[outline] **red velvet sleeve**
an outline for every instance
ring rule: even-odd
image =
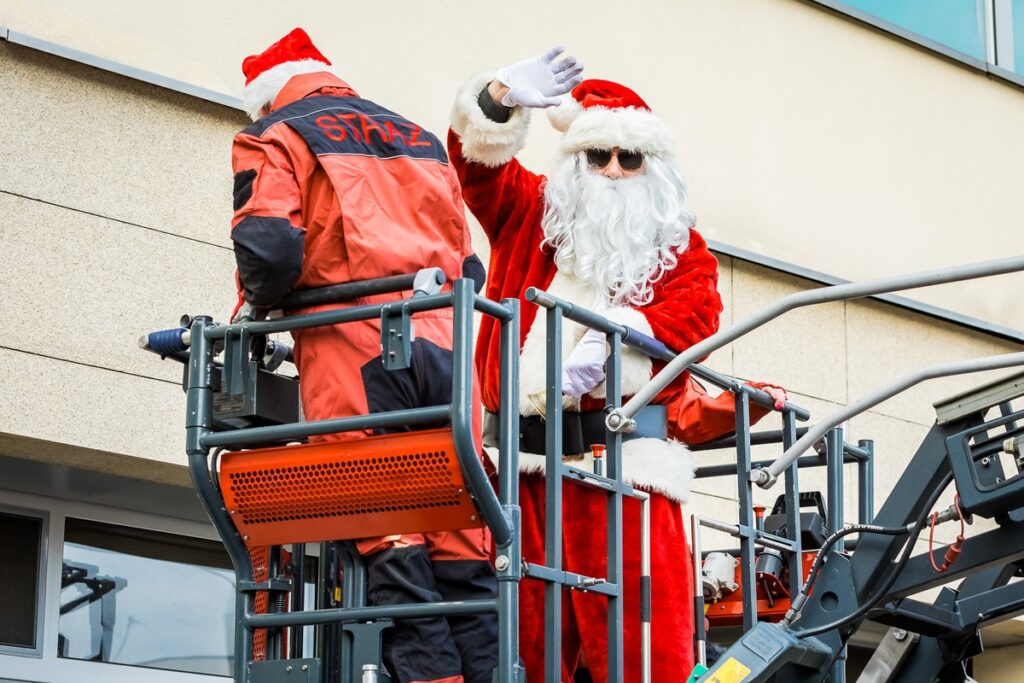
[[[481,225],[490,242],[494,244],[503,236],[507,227],[515,229],[520,221],[514,219],[535,202],[535,198],[541,194],[544,177],[533,173],[525,168],[514,158],[502,165],[493,167],[469,161],[463,156],[461,142],[455,131],[449,130],[448,137],[449,158],[457,173],[461,186],[464,201]]]
[[[719,317],[723,309],[721,299],[717,290],[718,270],[717,260],[709,250],[703,238],[695,230],[691,230],[687,250],[679,255],[678,264],[656,287],[653,303],[641,308],[651,326],[654,336],[675,351],[680,352],[715,333],[719,326]]]

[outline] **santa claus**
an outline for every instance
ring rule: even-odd
[[[668,129],[637,93],[613,81],[581,80],[582,65],[557,48],[537,58],[475,77],[457,94],[448,141],[450,158],[461,180],[465,202],[480,223],[492,246],[486,296],[492,299],[523,298],[528,287],[538,287],[658,339],[679,352],[717,331],[722,305],[717,289],[717,262],[694,227],[683,179],[673,164],[673,143]],[[687,499],[694,466],[685,442],[700,442],[731,431],[735,425],[730,394],[713,400],[686,376],[658,396],[654,422],[667,416],[669,440],[655,428],[623,442],[623,479],[651,495],[652,640],[660,646],[652,666],[654,681],[682,680],[692,668],[693,595],[681,506]],[[520,450],[524,561],[544,562],[544,507],[545,323],[534,305],[522,305],[520,407],[522,412]],[[564,454],[586,469],[590,444],[604,442],[604,368],[607,352],[604,335],[567,320],[563,330]],[[605,576],[605,493],[565,483],[563,525],[565,569],[587,575]],[[605,598],[573,591],[564,608],[563,680],[570,680],[581,659],[585,659],[595,681],[607,680]],[[639,503],[627,498],[624,507],[625,680],[637,680],[640,672],[640,582]],[[563,133],[558,163],[549,177],[533,174],[514,158],[524,145],[532,108],[549,108],[549,120]],[[521,583],[520,646],[530,678],[540,678],[543,670],[543,585],[535,580]],[[478,362],[486,410],[496,414],[499,407],[499,332],[494,320],[485,318],[480,329]],[[649,380],[658,365],[637,351],[623,351],[622,394],[632,395]]]

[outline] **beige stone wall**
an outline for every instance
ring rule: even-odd
[[[1024,661],[1024,646],[1010,646],[987,650],[984,655],[975,659],[974,670],[974,678],[983,683],[1019,683],[1022,677],[1022,661]]]
[[[620,0],[523,1],[512,3],[427,3],[405,0],[337,6],[306,2],[184,0],[141,4],[131,0],[7,0],[0,5],[0,25],[211,89],[239,94],[241,60],[300,24],[307,28],[344,77],[363,93],[435,130],[445,126],[452,92],[474,72],[537,54],[554,44],[565,43],[585,61],[588,76],[623,81],[635,87],[678,133],[677,149],[687,168],[702,223],[710,237],[839,277],[861,279],[997,258],[1024,249],[1018,218],[1024,211],[1024,194],[1018,191],[1018,160],[1024,156],[1024,92],[799,0],[652,0],[625,6]],[[1024,285],[1024,275],[985,283],[914,292],[919,299],[1019,328],[1024,305],[1013,293]],[[544,165],[551,159],[554,136],[541,122],[524,159]]]
[[[183,484],[183,407],[179,366],[140,351],[135,343],[141,333],[174,325],[181,313],[207,311],[224,317],[234,304],[231,276],[233,261],[227,227],[230,216],[230,136],[245,120],[239,113],[0,41],[0,145],[5,151],[0,160],[0,281],[4,286],[0,332],[0,428],[5,452]]]

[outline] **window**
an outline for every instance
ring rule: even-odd
[[[218,542],[70,518],[65,523],[58,643],[59,657],[219,675],[230,675],[234,632],[234,576],[228,557]]]
[[[811,0],[820,4],[897,34],[910,41],[919,43],[977,68],[1024,85],[1014,73],[1024,76],[1024,0]]]
[[[846,4],[980,60],[986,60],[985,0],[846,0]]]
[[[44,520],[39,517],[4,512],[0,512],[0,604],[5,612],[0,621],[0,647],[22,649],[25,653],[38,651],[40,632],[40,611],[44,526]]]

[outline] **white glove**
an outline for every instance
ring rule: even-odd
[[[509,66],[500,68],[495,79],[510,89],[502,98],[501,103],[507,107],[522,106],[538,108],[545,108],[560,104],[561,96],[569,92],[582,81],[581,74],[584,65],[578,63],[575,57],[570,55],[556,63],[555,59],[564,51],[564,46],[556,46],[543,55]]]
[[[589,329],[564,362],[562,373],[562,393],[570,396],[579,397],[588,393],[598,386],[605,378],[605,365],[608,353],[605,334]]]

